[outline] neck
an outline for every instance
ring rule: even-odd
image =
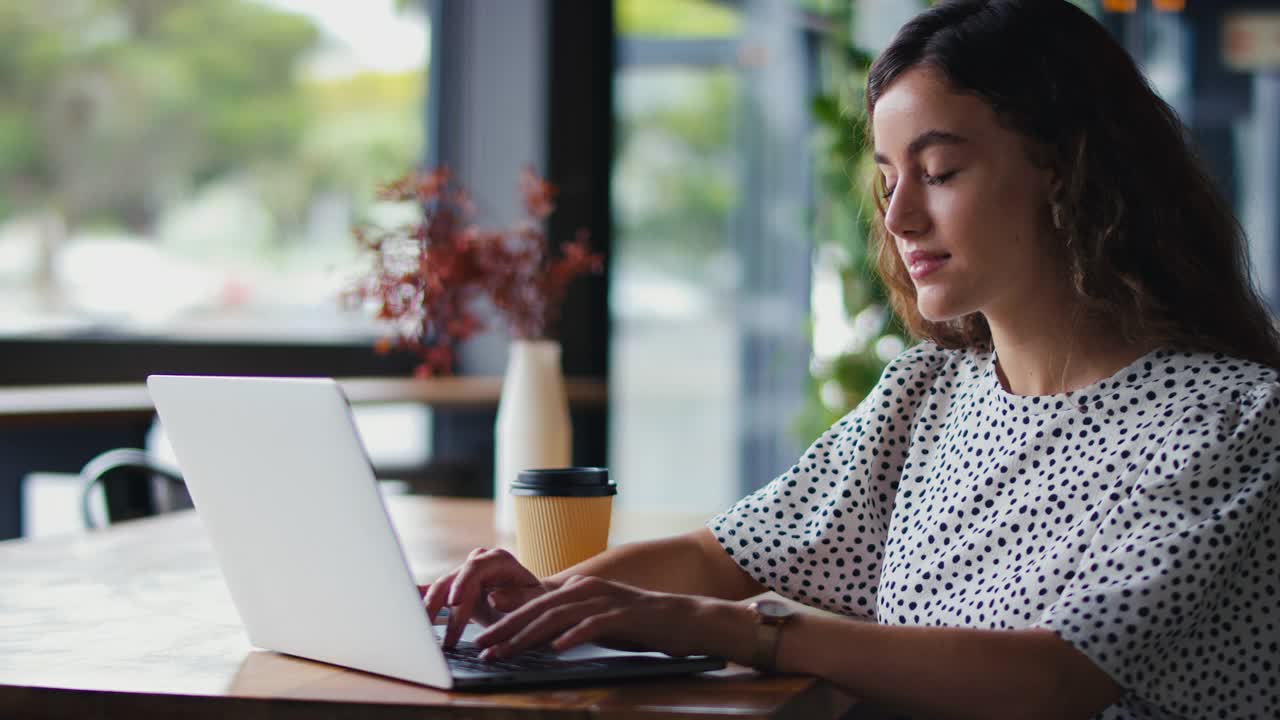
[[[1119,333],[1100,319],[1088,317],[1082,312],[1055,315],[1052,322],[1029,318],[996,318],[987,316],[998,361],[997,373],[1006,390],[1017,395],[1049,395],[1073,392],[1111,376],[1154,348],[1126,342]]]

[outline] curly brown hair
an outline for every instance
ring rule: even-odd
[[[973,94],[990,104],[1001,122],[1031,142],[1033,162],[1055,170],[1062,185],[1053,201],[1059,210],[1067,272],[1086,312],[1113,319],[1117,330],[1131,342],[1177,349],[1213,351],[1280,368],[1280,337],[1265,306],[1251,282],[1243,229],[1199,162],[1174,111],[1155,94],[1129,55],[1095,19],[1065,0],[952,0],[931,8],[907,23],[869,69],[866,88],[867,122],[871,122],[877,100],[905,70],[924,65],[939,70],[955,91]],[[990,347],[992,333],[979,312],[947,322],[928,322],[917,310],[915,288],[884,225],[884,203],[880,200],[871,249],[894,310],[910,334],[949,347]]]

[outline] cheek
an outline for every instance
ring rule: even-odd
[[[1008,222],[1022,234],[1035,235],[1041,231],[1041,221],[1048,213],[1048,197],[1044,195],[1042,188],[1044,181],[1040,172],[1027,167],[1020,167],[996,174],[990,185],[990,195],[998,201]]]
[[[975,178],[963,189],[938,193],[931,199],[930,210],[952,251],[975,260],[980,259],[1002,267],[1023,254],[1020,250],[1033,251],[1037,239],[1041,234],[1042,217],[1048,202],[1034,195],[1025,178]]]
[[[1001,210],[998,203],[989,202],[989,195],[973,192],[950,191],[936,193],[930,205],[930,213],[937,226],[947,251],[962,258],[976,259],[986,253],[986,246],[992,243],[1002,232]]]

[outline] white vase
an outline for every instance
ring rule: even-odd
[[[569,411],[561,366],[561,348],[558,342],[542,340],[518,340],[511,343],[506,372],[503,381],[495,426],[494,487],[496,528],[502,534],[512,534],[515,526],[514,511],[509,492],[509,485],[523,469],[568,467],[571,462],[572,440]]]

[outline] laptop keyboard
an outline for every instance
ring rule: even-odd
[[[478,658],[482,649],[469,641],[459,641],[454,648],[441,648],[449,664],[454,667],[467,670],[483,672],[506,671],[529,671],[555,669],[588,669],[606,667],[607,663],[601,661],[585,660],[568,661],[560,658],[551,650],[528,650],[515,657],[506,659],[487,661]]]

